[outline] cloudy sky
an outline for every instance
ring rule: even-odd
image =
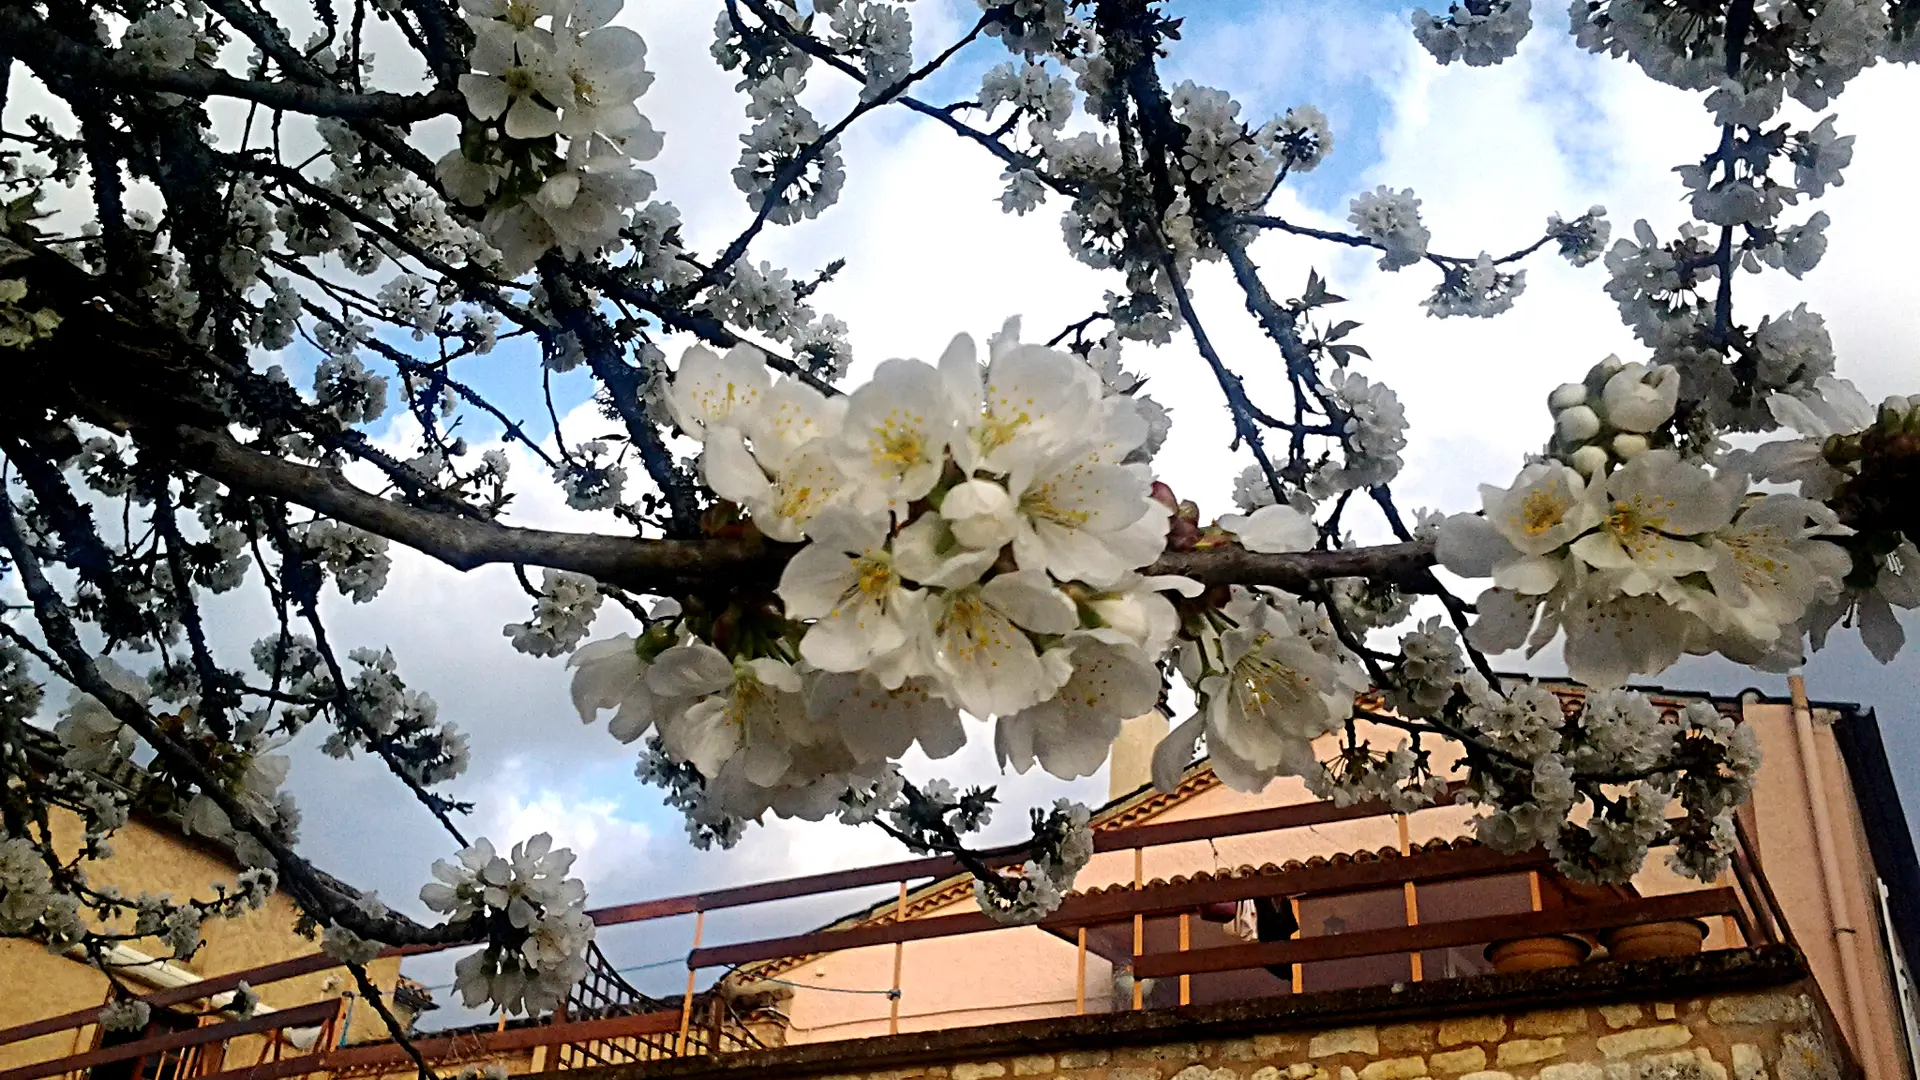
[[[1572,46],[1554,4],[1515,60],[1495,70],[1440,69],[1411,41],[1401,3],[1205,2],[1175,5],[1188,24],[1167,65],[1170,82],[1187,78],[1229,90],[1256,121],[1305,101],[1331,117],[1336,151],[1318,171],[1290,180],[1274,205],[1283,216],[1337,226],[1353,194],[1383,183],[1416,190],[1439,252],[1511,251],[1536,237],[1547,215],[1606,205],[1618,236],[1644,216],[1666,235],[1685,217],[1672,167],[1701,157],[1717,136],[1696,101]],[[582,852],[581,869],[601,903],[897,857],[886,839],[836,826],[771,825],[729,852],[694,852],[683,843],[678,820],[631,778],[631,756],[571,720],[558,667],[505,653],[495,636],[521,603],[503,574],[460,575],[404,557],[387,596],[370,610],[337,612],[390,640],[412,676],[476,734],[472,791],[484,833],[508,841],[544,828]],[[901,111],[882,111],[846,139],[847,187],[839,205],[815,222],[767,236],[758,255],[802,275],[841,257],[848,267],[817,299],[851,325],[858,371],[892,355],[932,358],[955,332],[988,333],[1016,314],[1039,337],[1091,311],[1110,282],[1068,258],[1058,236],[1058,202],[1020,219],[998,210],[998,165],[980,151]],[[1643,356],[1602,292],[1604,271],[1536,258],[1517,309],[1495,321],[1430,320],[1418,304],[1435,282],[1418,271],[1385,275],[1366,256],[1306,241],[1270,237],[1255,248],[1276,289],[1296,290],[1311,266],[1331,276],[1375,361],[1361,370],[1399,390],[1412,424],[1401,505],[1471,508],[1478,483],[1504,480],[1547,433],[1546,392],[1608,354]],[[1902,388],[1920,332],[1915,278],[1895,265],[1896,253],[1920,246],[1920,219],[1905,211],[1919,154],[1897,117],[1920,93],[1920,71],[1869,71],[1836,105],[1842,130],[1860,136],[1846,185],[1820,203],[1834,217],[1827,263],[1801,283],[1776,273],[1741,281],[1737,305],[1758,315],[1806,301],[1827,317],[1844,368],[1873,398]],[[714,7],[703,0],[655,0],[632,12],[660,78],[641,104],[668,140],[655,172],[698,248],[721,246],[746,215],[726,176],[745,125],[724,74],[706,56]],[[1158,472],[1212,514],[1227,508],[1230,478],[1245,462],[1229,455],[1227,414],[1188,345],[1127,354],[1177,421]],[[366,770],[327,769],[304,782],[357,793],[312,816],[341,826],[309,830],[322,861],[359,863],[405,894],[439,838],[421,823],[410,848],[391,784]],[[1876,704],[1894,747],[1919,730],[1909,704],[1915,661],[1882,669],[1848,638],[1808,668],[1814,695]],[[1217,267],[1196,273],[1203,315],[1229,361],[1257,388],[1277,385],[1279,366]],[[606,946],[620,964],[670,963],[633,976],[666,991],[682,976],[671,963],[691,928],[657,925],[607,934]],[[1783,679],[1696,661],[1664,680],[1675,687],[1784,693]],[[912,9],[922,56],[972,18],[972,0],[922,1]],[[1021,803],[1066,792],[1097,802],[1104,778],[1068,785],[1032,776],[998,778],[1016,828]],[[963,53],[954,75],[921,95],[935,101],[970,96],[981,67],[1001,60],[988,46]],[[993,776],[990,753],[977,744],[948,768],[974,778]],[[829,904],[760,916],[788,929],[836,910]],[[752,932],[738,918],[710,923],[709,941]],[[1920,799],[1920,769],[1898,761],[1910,802]],[[501,393],[514,394],[513,357],[499,357]],[[835,116],[846,93],[831,87],[816,114]],[[563,421],[570,436],[594,430],[585,411]]]
[[[1171,6],[1188,21],[1165,67],[1170,83],[1188,78],[1230,91],[1255,122],[1306,102],[1331,117],[1336,150],[1320,170],[1288,180],[1274,210],[1309,224],[1343,225],[1349,198],[1380,183],[1416,191],[1437,252],[1510,251],[1535,239],[1550,211],[1569,218],[1602,203],[1620,236],[1643,216],[1666,236],[1686,216],[1673,167],[1702,157],[1718,136],[1694,98],[1655,85],[1624,64],[1574,49],[1554,1],[1516,59],[1496,69],[1438,68],[1411,40],[1403,5],[1375,0],[1189,0]],[[595,905],[901,857],[877,832],[773,823],[727,853],[690,850],[677,817],[632,778],[633,753],[574,718],[561,665],[512,653],[499,627],[525,617],[524,599],[504,570],[459,574],[398,550],[390,586],[372,606],[331,605],[336,639],[393,648],[405,676],[473,735],[473,767],[458,792],[478,804],[472,831],[506,845],[543,829],[576,850]],[[888,356],[935,357],[954,333],[989,334],[1014,315],[1038,338],[1094,310],[1112,281],[1070,260],[1059,238],[1057,201],[1021,219],[1000,212],[997,161],[904,110],[880,110],[845,138],[847,182],[840,204],[815,221],[763,237],[756,255],[803,276],[840,257],[848,266],[814,301],[851,324],[857,374]],[[1603,292],[1602,267],[1575,270],[1550,254],[1528,263],[1528,289],[1512,312],[1494,321],[1431,320],[1418,305],[1435,282],[1425,268],[1387,275],[1361,254],[1308,240],[1268,237],[1254,248],[1276,292],[1292,294],[1313,267],[1330,277],[1373,360],[1360,370],[1398,390],[1413,425],[1398,497],[1403,507],[1475,508],[1477,484],[1504,481],[1549,432],[1544,395],[1609,353],[1643,357]],[[1920,284],[1896,259],[1920,246],[1911,185],[1920,157],[1900,103],[1920,100],[1920,71],[1870,70],[1834,106],[1842,132],[1860,136],[1845,185],[1818,203],[1833,216],[1827,262],[1801,283],[1776,272],[1740,281],[1735,307],[1750,319],[1805,301],[1826,316],[1843,368],[1871,397],[1912,389],[1920,324]],[[625,17],[645,35],[657,81],[640,105],[666,136],[658,193],[678,206],[696,251],[720,247],[747,218],[728,176],[746,125],[728,76],[709,59],[714,0],[635,0]],[[306,847],[319,864],[409,907],[431,859],[451,854],[445,839],[383,770],[306,753],[292,783],[306,811]],[[1126,353],[1177,422],[1157,469],[1209,515],[1227,511],[1231,478],[1245,462],[1227,452],[1230,429],[1218,392],[1186,344]],[[1910,806],[1920,802],[1920,768],[1898,748],[1920,733],[1910,700],[1919,660],[1880,668],[1846,637],[1808,667],[1813,695],[1877,706]],[[1255,392],[1280,384],[1280,367],[1217,267],[1202,267],[1194,280],[1209,331]],[[527,353],[506,347],[461,371],[535,431],[548,432]],[[607,933],[602,943],[623,966],[674,960],[691,928],[673,922]],[[920,56],[949,42],[977,14],[973,0],[920,0],[912,7]],[[1784,679],[1693,661],[1664,677],[1673,687],[1784,693]],[[1017,830],[1024,805],[1065,792],[1098,803],[1104,777],[1067,785],[1032,775],[998,779],[1009,806],[1000,825]],[[525,454],[516,456],[521,522],[580,528]],[[938,102],[972,96],[981,70],[1006,56],[993,44],[971,48],[921,95]],[[559,383],[562,422],[570,439],[601,431],[582,378]],[[940,767],[975,780],[993,777],[991,752],[978,744]],[[838,903],[759,914],[756,925],[792,929],[835,911]],[[850,98],[845,88],[822,85],[816,114],[833,118]],[[708,942],[753,932],[745,919],[713,920]],[[634,975],[664,991],[685,976],[670,965]],[[257,616],[234,610],[234,643],[257,637]],[[449,981],[442,959],[409,966],[428,983]],[[1380,532],[1364,517],[1354,522],[1363,539]],[[595,635],[626,628],[606,614]]]

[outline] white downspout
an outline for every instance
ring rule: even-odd
[[[117,973],[154,990],[171,989],[203,981],[204,977],[170,961],[155,958],[124,944],[115,943],[102,949],[103,958],[116,968]],[[233,990],[210,996],[209,1004],[222,1011],[230,1006],[235,996]],[[76,946],[68,950],[69,957],[90,963],[84,948]],[[254,1016],[276,1011],[271,1006],[259,1002],[254,1009]]]
[[[1868,1017],[1858,950],[1859,934],[1853,925],[1840,875],[1827,792],[1813,728],[1813,718],[1802,675],[1795,672],[1788,679],[1804,786],[1813,826],[1817,858],[1821,868],[1827,909],[1839,959],[1854,1049],[1861,1059],[1860,1064],[1869,1076],[1883,1075],[1877,1067],[1877,1046]]]
[[[1915,990],[1910,969],[1895,932],[1895,926],[1890,907],[1890,894],[1885,882],[1876,877],[1883,938],[1891,957],[1896,991],[1898,998],[1911,1076],[1920,1071],[1920,1016],[1916,1016],[1913,1004]]]

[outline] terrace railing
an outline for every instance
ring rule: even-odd
[[[1728,883],[1647,898],[1619,890],[1590,903],[1543,904],[1541,883],[1551,864],[1542,851],[1506,855],[1477,845],[1449,844],[1333,859],[1161,882],[1140,880],[1141,852],[1159,846],[1298,829],[1394,814],[1384,805],[1313,802],[1196,819],[1096,830],[1096,852],[1133,851],[1135,881],[1070,895],[1038,928],[1076,945],[1075,1011],[1088,1011],[1087,972],[1090,955],[1131,970],[1132,1001],[1117,996],[1111,1008],[1188,1005],[1196,982],[1235,972],[1269,972],[1289,993],[1319,990],[1320,973],[1351,979],[1354,961],[1401,957],[1417,979],[1424,958],[1479,954],[1477,947],[1516,938],[1582,934],[1674,920],[1718,920],[1723,948],[1793,943],[1743,829]],[[415,1036],[408,1047],[395,1041],[339,1046],[340,1002],[336,998],[232,1021],[202,1015],[200,1026],[0,1071],[0,1080],[80,1077],[107,1063],[136,1062],[131,1080],[273,1080],[309,1076],[412,1071],[411,1051],[435,1063],[462,1062],[532,1050],[536,1068],[565,1069],[750,1049],[760,1044],[713,996],[705,1016],[696,1017],[696,977],[701,970],[778,961],[875,946],[895,946],[889,1030],[898,1030],[903,944],[1005,929],[978,911],[908,918],[906,883],[962,874],[956,859],[925,858],[602,908],[590,914],[601,928],[694,914],[686,991],[678,1001],[644,996],[601,961],[559,1013],[535,1022],[476,1033]],[[901,902],[856,925],[724,944],[702,942],[707,912],[888,884],[899,886]],[[1398,925],[1193,948],[1192,926],[1248,901],[1290,908],[1297,926],[1301,912],[1338,909],[1339,898],[1393,893],[1405,893],[1405,917]],[[332,957],[314,954],[146,994],[143,999],[156,1010],[207,1002],[245,982],[255,988],[337,967]],[[1532,900],[1505,914],[1439,918],[1443,885],[1503,879],[1529,882]],[[97,1007],[0,1030],[0,1045],[97,1025]],[[222,1047],[242,1037],[268,1037],[256,1060],[243,1065],[222,1051],[179,1058],[188,1047]],[[273,1034],[315,1024],[324,1031],[302,1051]],[[1016,865],[1024,858],[1016,848],[991,854],[992,865]],[[455,946],[388,948],[382,956],[408,956]]]

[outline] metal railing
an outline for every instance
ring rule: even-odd
[[[1087,975],[1090,953],[1130,970],[1133,1000],[1116,993],[1111,1008],[1188,1005],[1194,980],[1259,969],[1291,975],[1277,992],[1312,992],[1310,973],[1362,958],[1404,956],[1417,980],[1423,956],[1518,938],[1595,933],[1655,922],[1720,919],[1728,947],[1793,943],[1742,828],[1729,883],[1649,898],[1621,891],[1557,905],[1543,902],[1542,883],[1554,878],[1541,850],[1508,855],[1467,843],[1408,846],[1405,818],[1376,803],[1341,807],[1315,802],[1180,821],[1100,829],[1093,834],[1096,852],[1132,851],[1134,881],[1072,894],[1037,929],[1076,945],[1075,1012],[1088,1012]],[[590,913],[600,927],[695,915],[686,991],[678,1001],[648,997],[627,983],[595,949],[591,973],[553,1017],[509,1029],[414,1037],[411,1048],[431,1062],[454,1063],[531,1050],[536,1069],[566,1069],[751,1049],[761,1044],[718,995],[694,993],[700,969],[754,965],[876,946],[895,946],[887,1031],[898,1031],[904,944],[1006,929],[978,911],[910,917],[906,882],[961,875],[957,860],[931,857],[605,908]],[[253,1064],[235,1067],[222,1053],[175,1063],[167,1080],[273,1080],[317,1074],[367,1074],[412,1067],[408,1047],[392,1042],[338,1047],[339,998],[241,1020],[219,1022],[0,1072],[0,1080],[77,1076],[107,1062],[152,1061],[159,1055],[305,1025],[323,1024],[324,1035],[299,1054],[274,1037]],[[1373,818],[1396,817],[1401,827],[1400,849],[1167,881],[1142,880],[1142,853],[1149,848]],[[718,945],[702,943],[706,912],[881,885],[898,884],[900,896],[851,926]],[[1292,909],[1296,930],[1284,939],[1191,948],[1193,922],[1247,902]],[[1525,880],[1531,900],[1504,914],[1422,921],[1418,911],[1439,885],[1494,880]],[[151,993],[142,998],[155,1010],[213,998],[245,981],[255,988],[339,966],[317,953]],[[1405,921],[1349,933],[1309,933],[1298,928],[1303,909],[1404,890]],[[97,1024],[96,1007],[0,1030],[0,1045]],[[1177,947],[1148,947],[1146,929],[1177,924]],[[989,855],[993,865],[1017,865],[1021,852],[1011,848]],[[387,948],[382,956],[407,956],[456,946]],[[1145,987],[1153,982],[1178,989],[1149,997]],[[696,1000],[705,996],[705,1015],[696,1018]]]

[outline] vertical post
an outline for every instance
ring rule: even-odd
[[[889,1034],[898,1034],[902,983],[904,942],[895,942],[894,946],[892,979],[890,1001]],[[907,884],[903,881],[899,883],[896,922],[905,923],[907,915]]]
[[[1086,977],[1087,931],[1084,926],[1077,929],[1076,1007],[1076,1015],[1084,1015],[1086,1011]]]
[[[1530,895],[1530,910],[1537,912],[1543,909],[1541,885],[1539,871],[1528,871]]]
[[[690,962],[685,993],[683,999],[676,1053],[682,1056],[686,1055],[687,1050],[691,1018],[691,1010],[697,972]],[[696,912],[696,920],[691,948],[696,950],[700,947],[704,924],[704,909]]]
[[[1144,951],[1144,914],[1136,914],[1134,918],[1132,952],[1134,963],[1132,969],[1132,998],[1131,1007],[1135,1012],[1144,1008],[1144,992],[1142,982],[1137,972],[1137,961]],[[1136,847],[1134,851],[1134,889],[1137,891],[1143,888],[1143,849]]]
[[[311,1052],[317,1055],[323,1055],[330,1049],[338,1047],[342,1040],[345,1015],[350,1006],[346,998],[335,998],[336,1005],[333,1015],[324,1025],[321,1038],[316,1041]],[[274,1033],[274,1051],[277,1060],[284,1029],[277,1029]],[[261,1059],[265,1058],[264,1048]]]
[[[1190,949],[1190,913],[1182,912],[1179,917],[1179,933],[1178,948],[1182,953]],[[1183,1006],[1190,1004],[1191,993],[1190,974],[1183,973],[1179,977],[1179,1004]]]
[[[1289,900],[1296,927],[1290,937],[1297,940],[1304,936],[1304,930],[1300,918],[1300,903],[1298,897]],[[1296,963],[1291,966],[1291,991],[1295,994],[1303,993],[1303,965]]]
[[[1824,758],[1814,736],[1814,719],[1803,676],[1796,670],[1788,679],[1802,783],[1813,827],[1814,853],[1822,872],[1826,910],[1834,947],[1840,962],[1847,1016],[1843,1031],[1869,1075],[1878,1075],[1878,1044],[1871,1039],[1872,1021],[1867,1009],[1862,965],[1857,950],[1860,938],[1853,924],[1853,913],[1843,884],[1824,772]]]
[[[1412,881],[1403,883],[1406,925],[1411,926],[1419,925],[1416,886]],[[1396,814],[1395,818],[1398,832],[1400,854],[1404,857],[1411,854],[1409,820],[1406,814]],[[1409,954],[1411,982],[1423,982],[1424,966],[1424,957],[1418,950]]]

